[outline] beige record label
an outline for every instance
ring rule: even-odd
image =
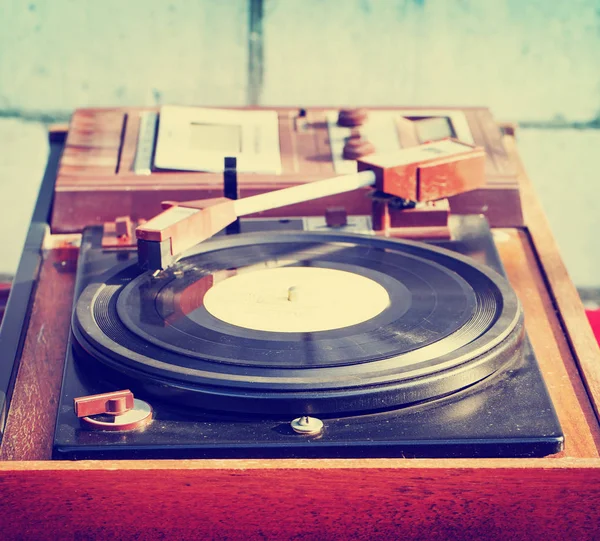
[[[390,305],[390,299],[386,289],[374,280],[350,272],[333,269],[310,267],[283,267],[239,274],[217,283],[204,296],[204,306],[211,315],[229,324],[254,330],[277,332],[311,332],[331,330],[358,324],[377,316]]]

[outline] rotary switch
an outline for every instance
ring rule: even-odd
[[[340,109],[338,117],[338,125],[344,127],[357,127],[363,125],[366,121],[368,117],[368,110],[365,108],[352,108],[350,109]]]

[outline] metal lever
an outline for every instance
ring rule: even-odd
[[[111,431],[126,431],[141,428],[150,422],[152,418],[152,408],[148,403],[135,398],[132,392],[128,390],[111,392],[75,398],[74,403],[75,414],[84,424],[93,429]],[[93,418],[93,416],[105,415],[110,417],[103,419]]]

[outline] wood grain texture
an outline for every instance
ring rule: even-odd
[[[56,417],[67,340],[69,329],[74,281],[74,277],[72,261],[65,266],[60,265],[62,261],[68,261],[63,250],[54,250],[48,253],[42,265],[27,335],[25,342],[7,421],[5,432],[0,450],[0,460],[38,460],[50,458],[50,453]]]
[[[117,159],[120,148],[103,148],[66,146],[63,152],[61,159],[60,174],[64,174],[69,172],[71,167],[79,168],[85,170],[87,175],[94,175],[93,172],[87,172],[89,170],[95,169],[100,170],[105,167],[106,174],[110,171],[116,174]]]
[[[565,456],[598,457],[600,446],[600,430],[585,389],[579,377],[578,371],[558,317],[544,317],[554,312],[552,301],[546,290],[545,284],[532,251],[526,249],[528,242],[526,233],[515,230],[495,230],[494,238],[510,281],[524,308],[526,329],[531,342],[565,435]]]
[[[84,109],[79,109],[72,115],[66,142],[66,146],[70,147],[91,148],[118,148],[121,142],[120,140],[125,114],[122,110],[108,110],[104,115],[99,115],[95,113]]]
[[[526,174],[517,150],[514,137],[504,136],[504,142],[512,159],[517,167],[524,209],[525,218],[535,252],[544,272],[544,277],[549,283],[560,320],[570,345],[597,417],[600,421],[600,350],[587,320],[583,306],[560,255],[557,244],[552,235],[546,216],[535,194],[534,188]]]
[[[0,478],[0,489],[5,497],[0,502],[0,514],[12,517],[3,534],[9,538],[20,536],[48,538],[49,534],[62,539],[82,537],[148,538],[221,539],[398,539],[491,539],[564,539],[596,539],[600,532],[600,469],[594,464],[579,462],[570,466],[540,469],[511,467],[506,460],[496,467],[476,468],[464,464],[447,467],[440,461],[424,461],[421,467],[411,467],[415,461],[318,461],[322,467],[315,467],[314,461],[305,461],[301,467],[294,466],[301,461],[261,461],[260,465],[243,462],[205,461],[200,468],[194,460],[186,464],[155,461],[140,468],[140,463],[122,463],[122,468],[91,463],[68,464],[68,468],[4,469]],[[371,468],[361,462],[373,462]]]

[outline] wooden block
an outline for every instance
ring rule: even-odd
[[[467,192],[483,186],[485,182],[485,155],[482,150],[456,157],[450,160],[443,159],[421,164],[419,168],[419,176],[417,201],[431,201]]]
[[[485,182],[485,154],[483,149],[454,140],[446,140],[392,153],[370,155],[357,160],[358,171],[370,170],[376,173],[376,189],[387,194],[418,202],[436,200],[481,187]]]

